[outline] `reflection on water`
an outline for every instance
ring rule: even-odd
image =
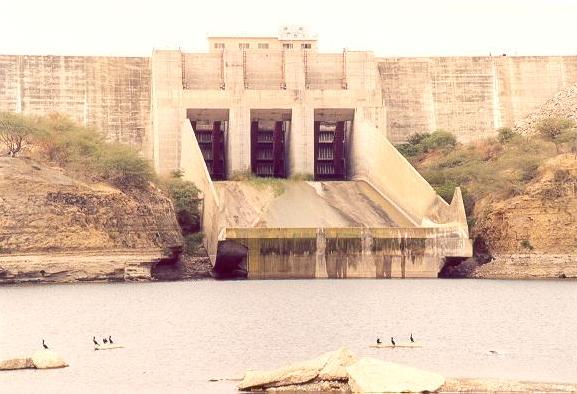
[[[0,288],[0,359],[29,354],[41,347],[41,338],[72,365],[63,370],[0,372],[0,387],[15,392],[123,392],[139,391],[234,393],[235,381],[208,382],[212,378],[240,378],[246,368],[270,368],[317,355],[344,345],[358,355],[377,357],[435,371],[450,377],[491,377],[542,381],[573,382],[577,381],[577,282],[562,281],[389,280],[303,281],[198,281],[171,283],[50,285]],[[376,349],[367,347],[378,337],[406,340],[411,333],[426,346],[415,349]],[[126,348],[95,353],[92,346],[92,335],[101,338],[110,335]]]

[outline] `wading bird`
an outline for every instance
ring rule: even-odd
[[[391,337],[391,342],[394,347],[396,344],[393,337]]]
[[[101,345],[96,341],[96,340],[94,336],[93,337],[93,341],[94,345],[99,346]]]
[[[44,339],[42,339],[42,344],[44,349],[49,349],[47,345],[45,343]]]

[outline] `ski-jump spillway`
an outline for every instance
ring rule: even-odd
[[[411,278],[436,277],[443,266],[446,257],[467,257],[473,254],[460,189],[456,190],[451,204],[447,204],[378,131],[359,111],[355,124],[356,130],[354,142],[351,146],[350,180],[335,181],[269,180],[252,179],[241,181],[212,181],[189,119],[181,122],[181,166],[185,179],[193,181],[203,192],[203,226],[207,249],[215,264],[215,270],[223,276],[245,275],[252,279],[307,278]],[[354,160],[356,151],[359,158]]]

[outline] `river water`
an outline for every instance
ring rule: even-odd
[[[28,370],[0,372],[0,392],[37,392],[158,392],[233,393],[236,381],[209,382],[209,379],[240,378],[246,368],[273,368],[292,361],[305,359],[346,345],[357,355],[381,358],[435,371],[449,377],[486,377],[561,382],[577,382],[577,281],[526,281],[440,280],[190,281],[186,282],[50,285],[0,287],[0,359],[29,354],[40,348],[42,338],[70,364],[70,368],[41,371]],[[369,349],[377,336],[406,340],[411,333],[425,347],[417,349]],[[94,352],[92,344],[93,334],[98,338],[110,335],[125,349]]]

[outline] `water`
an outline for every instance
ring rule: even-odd
[[[561,382],[577,382],[577,281],[407,280],[293,280],[287,281],[198,281],[170,283],[49,285],[0,288],[0,359],[29,354],[40,348],[42,338],[70,364],[69,368],[56,370],[0,372],[0,391],[19,392],[165,392],[231,393],[235,391],[235,381],[208,382],[210,378],[241,378],[246,368],[270,368],[317,355],[346,344],[356,355],[376,357],[427,369],[452,377],[486,377]],[[391,336],[404,341],[411,333],[426,346],[419,349],[371,349],[377,335],[386,340]],[[109,335],[127,348],[96,353],[92,346],[92,335],[98,338]],[[495,349],[500,355],[488,354]]]

